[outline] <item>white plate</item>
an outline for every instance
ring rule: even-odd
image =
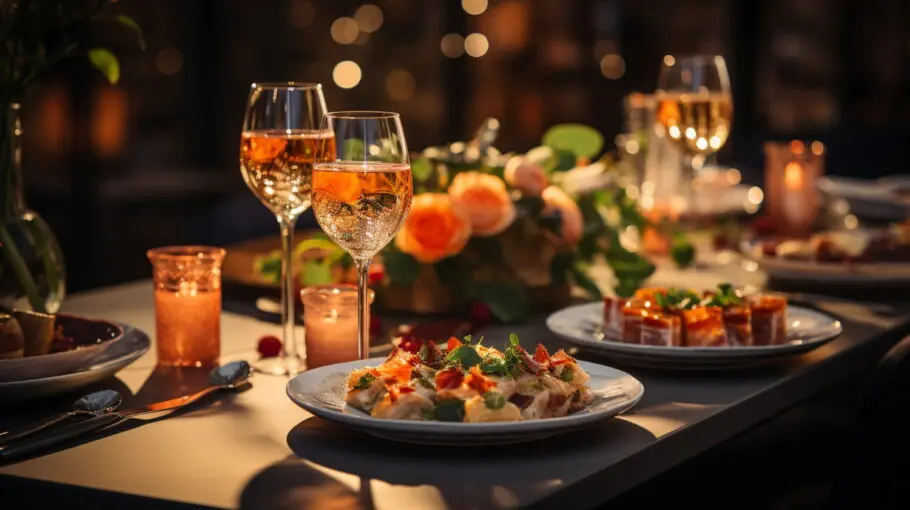
[[[855,264],[829,263],[764,256],[758,243],[744,243],[742,248],[745,255],[755,261],[761,270],[770,277],[795,282],[810,282],[814,284],[825,284],[834,285],[841,284],[871,286],[885,284],[890,286],[910,284],[910,263],[877,263]]]
[[[817,185],[819,190],[826,195],[846,200],[850,207],[850,211],[857,216],[881,220],[900,221],[910,216],[910,202],[895,194],[896,190],[906,186],[908,181],[900,176],[885,177],[877,180],[872,180],[833,176],[821,177]]]
[[[591,377],[588,384],[595,396],[594,401],[585,409],[565,417],[514,422],[479,423],[457,423],[430,421],[396,420],[375,418],[344,403],[345,383],[351,371],[368,366],[379,366],[386,358],[374,358],[322,367],[304,372],[291,379],[287,386],[287,395],[296,403],[311,413],[327,420],[337,422],[371,435],[402,442],[441,445],[474,446],[532,441],[579,429],[594,422],[610,418],[630,409],[640,400],[645,390],[641,382],[625,372],[609,367],[582,361],[578,363]]]
[[[843,331],[840,322],[825,313],[793,305],[788,306],[788,343],[780,345],[740,347],[675,347],[633,344],[607,339],[602,332],[603,314],[603,303],[595,302],[565,308],[548,317],[547,326],[554,333],[575,344],[593,349],[631,366],[679,370],[693,370],[739,368],[767,363],[814,349],[838,336]]]
[[[122,338],[101,353],[92,365],[71,373],[35,379],[9,382],[0,382],[0,401],[5,402],[23,400],[49,396],[76,390],[91,384],[107,379],[145,354],[150,348],[150,338],[142,331],[133,327],[121,324],[124,331]]]

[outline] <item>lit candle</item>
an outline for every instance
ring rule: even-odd
[[[779,233],[792,236],[803,236],[809,234],[812,230],[819,212],[819,202],[816,187],[817,180],[823,172],[823,145],[819,142],[812,142],[810,151],[806,151],[806,145],[800,141],[793,141],[789,143],[765,143],[766,158],[765,175],[767,198],[765,202],[770,217]]]
[[[314,368],[358,359],[357,288],[352,285],[339,284],[309,287],[300,291],[304,308],[305,346],[307,368]],[[371,290],[369,298],[371,303],[374,296]]]

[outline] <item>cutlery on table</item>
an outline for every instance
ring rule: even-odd
[[[58,428],[37,436],[14,443],[0,449],[0,460],[4,461],[32,453],[45,448],[63,443],[69,440],[90,432],[100,430],[121,423],[138,416],[175,410],[189,405],[218,390],[239,388],[247,383],[251,374],[251,366],[245,361],[236,361],[214,369],[209,376],[209,386],[192,394],[127,410],[104,413],[64,427]]]
[[[84,396],[74,402],[71,410],[39,424],[31,426],[18,432],[6,432],[0,433],[0,447],[58,424],[74,417],[83,416],[96,416],[109,413],[118,408],[122,402],[122,396],[116,390],[102,390]]]

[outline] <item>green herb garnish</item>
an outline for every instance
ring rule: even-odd
[[[685,310],[695,308],[699,303],[700,299],[698,295],[690,291],[677,289],[669,289],[666,294],[661,293],[655,294],[655,299],[656,303],[660,308],[672,310]]]
[[[503,359],[501,359],[492,355],[488,355],[483,360],[479,366],[482,373],[503,376],[507,376],[509,372]]]
[[[482,363],[483,359],[471,345],[460,345],[446,355],[444,363],[447,366],[460,365],[464,370],[468,370],[474,366]]]
[[[501,393],[494,391],[489,391],[484,394],[484,402],[487,408],[494,410],[502,409],[505,405],[506,401],[504,397]]]
[[[512,347],[518,347],[520,344],[517,334],[513,333],[512,332],[509,336],[509,340]]]
[[[574,371],[571,366],[566,366],[560,374],[560,380],[567,382],[574,380]]]
[[[738,295],[736,291],[731,284],[727,283],[718,284],[718,292],[711,296],[705,304],[708,306],[713,306],[725,308],[730,306],[742,304],[742,297]]]
[[[367,373],[359,378],[358,382],[354,385],[353,389],[360,390],[364,390],[372,386],[372,384],[376,381],[376,377],[374,375]]]
[[[432,414],[433,419],[440,421],[458,422],[462,422],[465,414],[463,401],[458,399],[446,399],[437,403],[433,409]]]
[[[472,335],[468,334],[463,337],[463,343],[466,345],[471,345],[472,339],[473,338]]]

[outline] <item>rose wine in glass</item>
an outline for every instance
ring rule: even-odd
[[[367,286],[369,261],[391,241],[400,229],[409,210],[413,194],[411,168],[404,134],[398,114],[383,112],[339,112],[327,114],[323,120],[323,128],[335,134],[330,145],[327,137],[324,146],[332,145],[334,160],[314,163],[312,200],[315,217],[327,235],[353,257],[358,273],[358,356],[362,359],[369,358],[369,299]]]
[[[321,84],[291,82],[281,83],[254,83],[251,87],[240,142],[240,168],[245,182],[252,192],[275,216],[280,228],[282,244],[281,306],[283,332],[281,356],[276,359],[262,360],[254,366],[260,371],[277,375],[291,375],[303,369],[303,360],[299,354],[294,334],[296,297],[292,263],[293,251],[293,233],[298,216],[311,206],[313,165],[319,162],[331,160],[335,158],[334,139],[331,131],[321,128],[321,118],[326,110]]]

